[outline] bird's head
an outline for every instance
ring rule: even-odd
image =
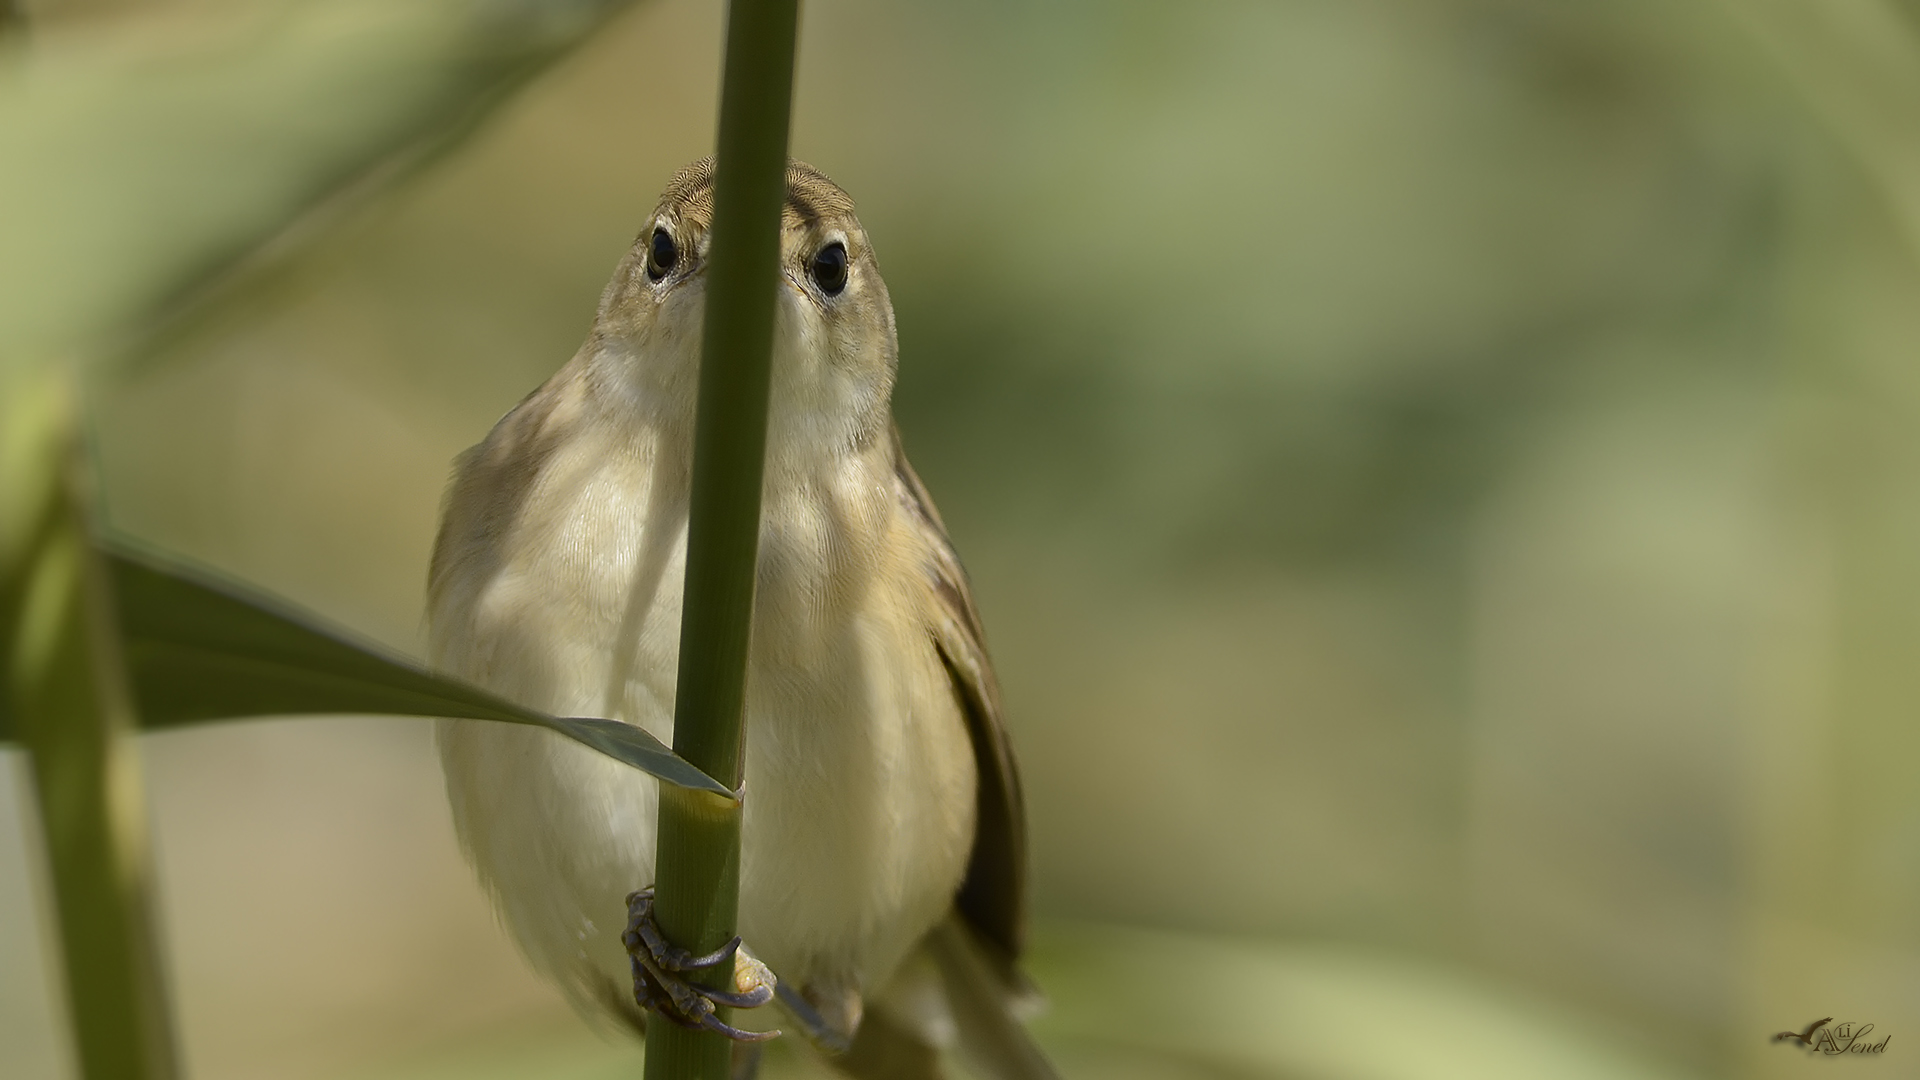
[[[886,432],[897,353],[894,316],[866,236],[847,193],[813,168],[795,161],[789,164],[782,214],[768,447],[773,461],[795,453],[821,452],[864,443]],[[630,392],[643,409],[690,421],[694,410],[705,306],[710,230],[714,209],[713,162],[709,157],[685,167],[673,179],[604,293],[589,345],[612,390]]]

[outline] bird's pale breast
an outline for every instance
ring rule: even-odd
[[[831,992],[870,991],[951,904],[972,844],[975,772],[968,735],[950,678],[930,638],[922,543],[893,496],[888,446],[817,465],[777,458],[770,465],[750,675],[740,931],[782,977]],[[503,421],[460,465],[436,556],[429,625],[436,664],[531,706],[567,715],[613,715],[670,739],[685,543],[686,438],[636,423],[586,415],[599,406],[567,386],[564,373]],[[440,743],[457,830],[510,927],[535,963],[587,1004],[627,995],[627,961],[619,941],[626,893],[652,882],[656,792],[652,779],[544,731],[501,724],[443,722]]]

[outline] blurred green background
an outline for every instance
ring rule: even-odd
[[[1040,931],[1034,967],[1055,1004],[1038,1028],[1072,1077],[1777,1077],[1908,1074],[1920,1028],[1920,30],[1920,3],[1891,0],[1302,0],[1204,3],[808,0],[793,150],[854,194],[895,300],[903,349],[897,409],[908,446],[974,574],[1028,783]],[[94,390],[94,436],[112,525],[270,588],[417,655],[426,559],[448,463],[579,344],[605,278],[674,169],[711,149],[723,8],[712,0],[645,0],[504,105],[472,138],[379,197],[352,200],[144,338]],[[191,1073],[199,1078],[635,1077],[636,1051],[591,1032],[522,967],[455,851],[427,724],[327,719],[223,726],[144,740],[168,945]],[[278,42],[361,32],[314,16],[329,0],[14,0],[29,29],[0,45],[0,182],[24,169],[19,131],[114,80]],[[70,1075],[18,754],[0,753],[0,1076],[47,1080]],[[99,172],[0,208],[9,293],[39,282],[16,239],[118,197]],[[1767,1038],[1830,1014],[1894,1036],[1882,1060],[1816,1060]],[[180,219],[161,212],[51,289],[102,296]],[[373,91],[273,119],[295,141],[383,100]],[[18,327],[52,307],[0,303]]]

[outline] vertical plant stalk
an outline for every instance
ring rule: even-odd
[[[687,563],[678,667],[673,749],[686,760],[737,790],[743,777],[744,693],[755,583],[779,250],[798,14],[798,0],[730,0],[715,173],[715,195],[691,484]],[[737,913],[741,810],[738,802],[661,784],[655,917],[669,940],[699,953],[717,948],[733,936]],[[648,1029],[647,1080],[727,1080],[731,1044],[717,1033],[692,1031],[656,1020]],[[731,987],[732,971],[701,973],[710,986]]]
[[[106,575],[90,542],[85,463],[72,436],[73,395],[63,386],[43,394],[9,395],[4,420],[31,425],[46,444],[5,463],[38,458],[46,475],[36,506],[7,508],[27,512],[0,574],[0,644],[4,644],[6,703],[26,746],[51,875],[67,996],[81,1074],[89,1080],[173,1080],[180,1072],[149,895],[149,854],[134,722]]]

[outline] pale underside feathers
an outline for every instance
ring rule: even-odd
[[[966,575],[889,416],[896,348],[891,307],[849,197],[817,171],[795,162],[788,171],[760,559],[748,675],[739,926],[748,946],[833,1029],[858,1035],[834,1064],[858,1077],[927,1080],[939,1075],[937,1045],[952,1044],[989,1077],[1052,1076],[1013,1015],[1028,990],[1016,966],[1025,944],[1026,845],[1022,798],[997,686]],[[608,288],[593,330],[577,355],[456,463],[429,572],[429,632],[434,663],[527,705],[566,715],[606,715],[671,739],[706,233],[713,213],[712,162],[703,160],[679,172]],[[534,964],[584,1008],[641,1026],[619,938],[625,894],[652,882],[657,791],[651,779],[535,729],[443,721],[440,743],[457,833],[507,925]],[[844,247],[845,279],[808,279],[808,265],[827,244]]]

